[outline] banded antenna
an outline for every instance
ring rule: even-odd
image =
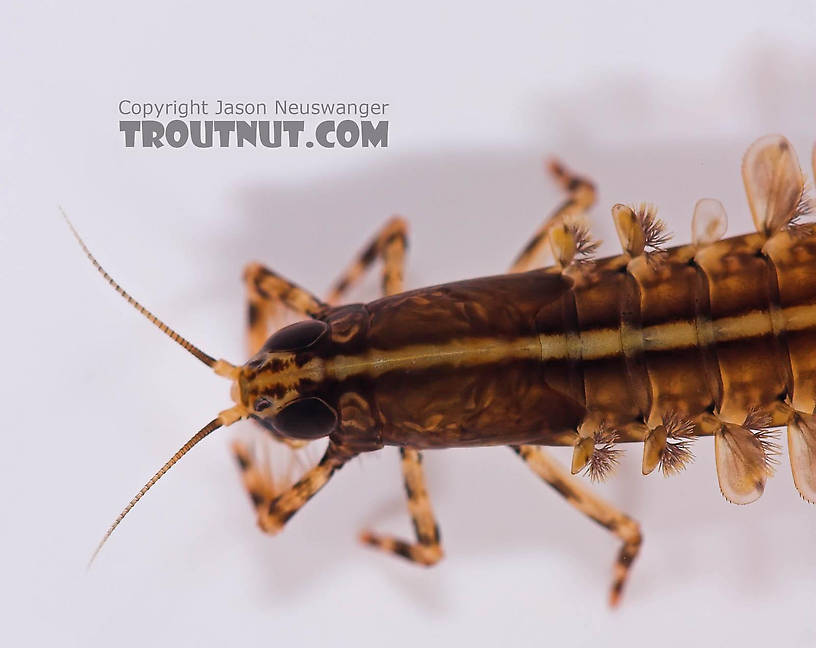
[[[60,206],[61,213],[73,235],[90,261],[106,281],[132,306],[165,334],[209,367],[214,367],[217,361],[181,336],[150,312],[121,287],[104,269],[90,251],[71,222],[64,209]]]
[[[62,215],[75,238],[90,261],[106,281],[132,306],[165,334],[202,362],[213,369],[217,374],[235,380],[240,372],[239,368],[224,360],[217,360],[189,342],[159,319],[130,295],[106,272],[87,247],[68,217],[64,209],[60,207]],[[155,473],[125,507],[110,526],[93,553],[88,564],[89,568],[106,542],[125,517],[154,484],[165,474],[189,451],[212,432],[222,427],[228,426],[247,415],[246,409],[239,403],[232,407],[223,411],[214,419],[195,434]]]

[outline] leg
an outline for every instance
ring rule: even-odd
[[[637,522],[619,511],[585,487],[538,447],[525,445],[511,447],[527,464],[537,474],[567,500],[570,504],[617,536],[623,543],[614,568],[614,576],[610,596],[610,604],[615,607],[619,602],[630,568],[636,557],[642,541],[642,536]]]
[[[258,524],[263,531],[273,534],[281,530],[288,520],[327,483],[335,471],[344,465],[352,457],[330,443],[323,457],[318,464],[311,469],[295,484],[282,492],[278,492],[270,478],[261,471],[246,448],[240,444],[235,444],[234,449],[243,480],[258,515]]]
[[[365,272],[378,257],[382,258],[384,262],[382,282],[384,295],[391,295],[402,291],[404,259],[407,242],[407,223],[402,218],[396,217],[389,220],[333,285],[326,302],[336,304],[345,292],[359,280]]]
[[[241,478],[253,504],[256,508],[273,500],[280,491],[268,471],[264,470],[255,457],[253,452],[242,442],[235,441],[232,446],[233,452],[241,472]]]
[[[317,297],[259,264],[253,263],[246,267],[244,275],[248,296],[248,324],[249,354],[254,354],[263,345],[269,334],[269,322],[281,304],[300,314],[313,316],[328,305]],[[335,304],[340,298],[362,275],[379,256],[384,260],[383,279],[383,289],[386,295],[399,293],[402,289],[404,258],[407,242],[407,225],[403,219],[394,216],[386,224],[352,264],[334,284],[327,303]]]
[[[580,216],[590,208],[595,200],[595,189],[593,184],[588,180],[572,174],[556,161],[551,161],[548,168],[558,182],[568,193],[568,197],[548,218],[530,240],[511,266],[510,272],[520,272],[530,269],[534,261],[547,241],[548,235],[553,226],[567,218]]]
[[[530,468],[579,510],[615,534],[623,543],[615,565],[613,583],[610,595],[610,603],[613,607],[618,604],[632,563],[637,555],[642,539],[638,523],[616,509],[585,487],[542,450],[534,446],[510,446],[527,463]],[[550,232],[554,225],[568,218],[581,217],[595,202],[595,187],[589,180],[569,173],[557,160],[549,163],[549,170],[568,193],[568,197],[550,216],[534,235],[511,266],[510,272],[519,272],[530,269],[535,258],[546,243]]]
[[[427,492],[422,467],[422,457],[418,451],[401,447],[402,468],[408,505],[416,536],[416,542],[412,543],[389,536],[382,536],[366,531],[361,534],[361,541],[366,544],[397,555],[419,564],[429,566],[439,561],[443,554],[440,543],[440,535]]]
[[[269,325],[279,306],[282,305],[302,315],[315,316],[327,305],[309,292],[258,263],[251,263],[246,266],[243,275],[247,290],[248,306],[248,338],[249,356],[254,355],[263,345],[270,333]],[[294,449],[306,446],[305,441],[283,440],[287,445]]]
[[[317,297],[290,281],[280,276],[258,263],[251,263],[245,268],[244,277],[248,295],[248,313],[249,347],[250,354],[254,354],[262,346],[269,334],[268,328],[270,319],[281,304],[298,313],[312,317],[316,316],[327,305]]]
[[[361,534],[361,541],[366,544],[403,557],[413,562],[424,565],[432,565],[442,558],[439,530],[435,520],[425,484],[421,453],[412,449],[401,447],[402,469],[409,510],[414,527],[417,542],[411,543],[389,536],[382,536],[366,531]],[[342,276],[336,281],[328,299],[329,303],[336,303],[340,298],[362,275],[379,255],[383,260],[383,291],[386,296],[402,292],[404,259],[407,242],[407,225],[401,218],[392,218],[363,250]]]

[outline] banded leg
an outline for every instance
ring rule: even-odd
[[[610,605],[618,605],[630,569],[642,542],[642,536],[638,523],[618,510],[588,489],[564,469],[541,448],[525,445],[511,447],[528,465],[538,475],[558,492],[573,506],[620,538],[623,543],[614,568],[614,577],[610,595]],[[549,233],[554,226],[565,219],[580,216],[590,208],[595,200],[595,187],[589,180],[572,174],[556,161],[552,161],[548,169],[568,192],[568,197],[553,213],[538,230],[519,255],[511,267],[510,272],[519,272],[529,269],[533,261],[547,241]]]
[[[401,460],[405,491],[417,541],[413,544],[390,536],[382,536],[368,531],[362,532],[360,538],[363,543],[403,557],[413,562],[424,565],[432,565],[439,561],[443,554],[440,544],[440,535],[427,492],[422,464],[422,457],[419,451],[408,448],[400,448]],[[335,283],[327,301],[335,304],[349,288],[356,282],[379,256],[384,260],[382,287],[385,295],[397,294],[403,290],[403,272],[407,242],[407,224],[402,218],[394,217],[381,229]]]
[[[281,305],[297,313],[314,317],[327,305],[316,296],[258,263],[250,263],[244,270],[244,280],[246,285],[248,302],[248,343],[250,355],[254,355],[262,346],[269,335],[269,323]],[[273,482],[268,465],[262,465],[244,444],[236,441],[233,445],[233,453],[241,470],[243,483],[258,513],[259,526],[265,530],[269,523],[269,515],[263,511],[282,494]],[[308,445],[307,441],[278,438],[293,451]],[[302,478],[293,488],[308,478],[321,464],[317,465]]]
[[[304,474],[302,478],[288,489],[278,492],[270,478],[262,472],[245,446],[236,442],[234,449],[243,480],[257,514],[259,527],[267,533],[274,534],[281,530],[288,520],[310,500],[329,480],[336,470],[343,466],[353,455],[344,452],[331,443],[319,463]]]
[[[433,512],[426,488],[421,455],[417,450],[401,447],[402,469],[409,510],[416,535],[416,542],[412,543],[390,536],[383,536],[366,531],[361,534],[360,538],[363,543],[397,555],[420,565],[430,566],[442,559],[443,553],[440,543],[440,533]]]
[[[392,217],[365,247],[352,263],[334,283],[326,302],[333,305],[337,303],[344,293],[357,283],[364,273],[378,257],[383,259],[384,264],[382,278],[382,286],[384,295],[391,295],[403,291],[403,273],[405,253],[407,246],[407,224],[401,217]]]
[[[250,355],[256,353],[266,340],[269,334],[269,321],[281,304],[297,313],[313,317],[320,313],[327,305],[314,295],[258,263],[251,263],[244,269],[244,276],[248,297],[248,340]]]
[[[638,523],[593,493],[574,478],[544,451],[534,445],[510,446],[527,464],[531,469],[567,500],[570,504],[617,536],[623,543],[614,567],[613,582],[610,593],[610,605],[615,606],[619,603],[631,566],[637,555],[642,542],[642,536]]]
[[[596,194],[594,185],[589,180],[573,174],[558,162],[554,160],[548,164],[548,169],[555,179],[568,193],[568,197],[547,219],[536,232],[513,263],[509,272],[520,272],[531,269],[533,262],[546,244],[550,230],[557,224],[568,218],[573,218],[581,215],[589,209],[595,201]]]
[[[269,335],[269,322],[279,305],[284,305],[297,313],[314,317],[327,305],[314,295],[258,263],[252,263],[245,268],[244,277],[248,295],[248,335],[250,356],[258,351]],[[383,278],[383,290],[386,295],[394,294],[402,290],[404,258],[407,245],[407,225],[403,219],[394,216],[380,231],[336,282],[330,293],[328,303],[334,304],[362,275],[367,268],[380,256],[384,261]]]

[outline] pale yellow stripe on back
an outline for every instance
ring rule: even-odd
[[[541,360],[543,361],[563,359],[571,356],[570,341],[569,337],[565,335],[551,334],[542,334],[538,337],[541,348]]]
[[[681,320],[642,328],[643,351],[660,351],[692,347],[698,344],[697,326],[692,322]]]
[[[466,338],[451,340],[441,344],[418,344],[390,350],[373,349],[357,356],[338,356],[326,362],[326,376],[339,380],[364,373],[374,378],[393,370],[422,370],[442,366],[469,367],[516,359],[537,359],[543,362],[567,358],[590,360],[613,357],[624,353],[620,330],[616,328],[579,331],[577,336],[562,334],[551,334],[507,340],[492,338]],[[699,344],[697,323],[681,320],[642,328],[642,351],[665,351],[692,347]],[[717,319],[709,324],[714,342],[724,342],[766,335],[775,331],[768,312],[757,310],[742,315]],[[785,330],[798,330],[816,327],[816,304],[782,309]],[[639,339],[635,339],[635,331],[629,331],[628,346],[639,349]]]
[[[730,341],[772,334],[772,326],[770,318],[766,311],[755,310],[743,315],[721,318],[713,321],[715,341],[719,342]]]
[[[809,328],[816,328],[816,304],[808,304],[799,306],[789,307],[782,309],[786,330],[797,331]]]
[[[612,329],[599,329],[579,332],[581,344],[581,359],[588,360],[621,355],[623,351],[619,329],[616,328]]]
[[[396,349],[386,350],[373,349],[363,354],[352,356],[337,356],[325,364],[327,376],[341,381],[351,376],[364,374],[374,378],[391,371],[400,370],[409,370],[418,371],[442,366],[469,367],[516,359],[541,359],[542,348],[538,337],[526,337],[513,340],[504,340],[493,338],[465,338],[449,341],[442,344],[428,344],[412,345]]]

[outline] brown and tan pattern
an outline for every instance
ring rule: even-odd
[[[532,268],[535,260],[547,244],[551,231],[554,227],[566,223],[580,226],[579,220],[583,215],[595,202],[595,186],[588,180],[571,173],[555,159],[548,163],[548,170],[559,184],[567,191],[568,196],[545,221],[525,246],[511,266],[511,272],[519,272]]]
[[[281,304],[298,314],[314,317],[325,309],[326,304],[307,291],[258,263],[250,263],[244,270],[244,280],[247,289],[248,305],[248,341],[250,354],[254,355],[261,347],[269,335],[268,324]]]
[[[407,243],[408,226],[404,219],[395,216],[386,223],[383,227],[365,247],[353,262],[333,284],[327,299],[328,304],[336,305],[340,299],[363,275],[368,268],[380,257],[383,261],[383,275],[382,280],[383,294],[388,295],[395,294],[402,290],[404,259]]]
[[[421,455],[416,449],[400,448],[405,492],[417,542],[412,543],[390,536],[384,536],[366,530],[359,536],[363,543],[383,550],[419,564],[429,566],[439,561],[443,555],[439,528],[436,522],[426,487]]]
[[[421,454],[418,450],[400,447],[404,485],[417,542],[412,543],[390,536],[382,536],[370,531],[361,532],[360,540],[365,544],[425,565],[435,564],[442,556],[439,531],[426,488]],[[357,281],[379,255],[383,260],[382,289],[386,297],[403,291],[403,279],[408,226],[403,219],[394,216],[382,229],[335,284],[327,301],[333,305]],[[377,425],[368,401],[355,392],[346,392],[340,395],[338,412],[347,432],[357,431],[363,434]],[[359,350],[352,342],[369,333],[369,309],[348,308],[332,319],[332,341]],[[335,358],[334,373],[337,380],[344,381],[342,362]],[[348,367],[349,375],[353,375],[356,361],[352,359]],[[386,367],[383,356],[379,356],[382,368]],[[400,362],[396,353],[395,361]]]
[[[313,496],[327,483],[336,470],[344,465],[349,456],[331,443],[321,461],[292,486],[280,492],[270,478],[257,463],[245,444],[235,443],[232,448],[242,475],[242,480],[257,514],[258,525],[264,532],[274,534],[281,530],[287,521]]]
[[[599,479],[612,472],[623,442],[643,442],[642,473],[676,474],[692,460],[692,441],[712,435],[719,485],[725,499],[743,505],[760,497],[779,455],[773,427],[787,426],[790,464],[796,487],[805,500],[816,501],[816,230],[803,220],[813,211],[793,147],[782,136],[768,136],[755,142],[745,155],[742,173],[756,232],[724,239],[727,215],[718,200],[702,199],[695,207],[690,244],[667,248],[666,228],[652,205],[611,207],[623,253],[592,261],[594,245],[579,217],[594,203],[594,185],[555,164],[552,170],[569,195],[518,257],[510,273],[401,292],[407,225],[395,217],[376,235],[333,288],[328,304],[257,263],[246,268],[252,357],[241,367],[215,360],[173,332],[121,289],[79,242],[103,277],[146,317],[197,358],[231,381],[234,405],[196,435],[151,480],[114,523],[108,535],[150,486],[196,443],[213,430],[247,417],[258,421],[273,437],[295,445],[328,436],[327,454],[298,483],[279,492],[243,445],[235,453],[262,529],[276,533],[351,457],[390,445],[400,447],[408,505],[417,535],[414,543],[366,532],[363,541],[421,564],[433,564],[442,556],[439,534],[425,487],[420,450],[507,444],[575,507],[616,534],[624,542],[616,565],[611,600],[616,604],[641,541],[638,523],[595,496],[537,446],[560,445],[573,447],[571,471]],[[376,259],[383,259],[383,298],[366,304],[333,305]],[[309,318],[267,336],[268,320],[279,303]],[[551,267],[523,272],[547,242],[557,262]]]
[[[541,449],[533,446],[510,446],[527,464],[531,470],[546,482],[571,505],[618,537],[623,543],[614,567],[613,582],[610,592],[610,604],[614,606],[618,604],[632,564],[637,556],[642,540],[639,524],[593,493],[565,470],[553,459]]]

